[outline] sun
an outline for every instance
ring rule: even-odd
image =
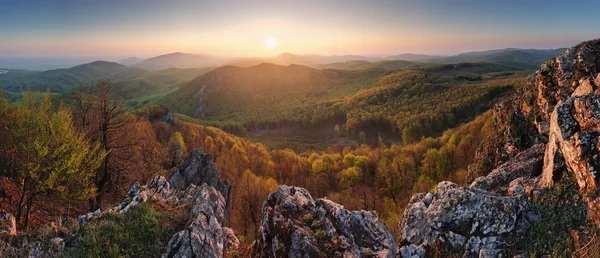
[[[272,49],[277,47],[278,43],[277,39],[273,37],[267,37],[264,42],[265,42],[265,46]]]

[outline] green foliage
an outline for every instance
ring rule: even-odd
[[[222,67],[199,77],[158,101],[169,105],[177,112],[185,114],[178,116],[192,122],[217,127],[232,133],[247,135],[274,148],[288,148],[291,144],[295,150],[322,150],[328,147],[315,144],[329,141],[332,136],[349,137],[359,137],[359,132],[366,132],[360,141],[375,139],[383,133],[402,136],[405,144],[417,143],[422,137],[438,135],[448,128],[454,127],[489,108],[492,100],[521,83],[525,77],[518,68],[503,65],[482,63],[476,64],[438,65],[424,64],[407,66],[397,70],[375,69],[351,70],[320,70],[294,65],[288,67],[266,64],[246,68]],[[270,136],[260,136],[269,133],[270,128],[305,128],[306,133],[296,131]],[[329,136],[316,134],[324,130],[336,128]],[[191,116],[203,118],[197,120]]]
[[[588,220],[586,204],[581,197],[576,183],[572,177],[565,176],[561,181],[553,186],[537,201],[533,205],[533,209],[540,217],[541,222],[533,224],[529,229],[519,235],[516,241],[517,245],[517,250],[524,251],[534,257],[546,255],[550,255],[553,257],[570,257],[574,251],[570,230],[585,224]]]
[[[361,176],[361,169],[354,166],[341,171],[339,176],[342,189],[346,189],[351,188],[355,186],[359,183]]]
[[[38,94],[25,93],[23,104],[13,104],[14,123],[8,125],[15,158],[12,162],[13,169],[17,172],[19,185],[23,196],[17,206],[17,217],[20,217],[22,206],[26,206],[26,219],[25,224],[27,224],[28,214],[35,196],[44,193],[54,192],[64,197],[79,199],[85,199],[94,195],[95,189],[91,180],[92,171],[97,168],[105,157],[105,153],[96,145],[91,145],[85,134],[81,133],[74,127],[71,112],[63,107],[59,107],[57,111],[52,110],[52,104],[47,93],[42,99]]]
[[[204,68],[184,69],[172,68],[159,71],[147,71],[142,69],[129,67],[116,63],[100,61],[80,65],[65,69],[60,69],[44,71],[9,70],[9,72],[0,76],[0,89],[10,92],[8,97],[13,100],[18,98],[21,91],[48,91],[52,93],[67,93],[75,89],[80,85],[103,79],[113,80],[119,90],[119,94],[127,100],[127,105],[133,107],[139,107],[152,104],[154,100],[174,90],[179,86],[206,72],[213,68]],[[59,99],[68,102],[69,94],[63,94]]]
[[[76,239],[73,240],[73,246],[67,250],[66,257],[157,257],[161,255],[164,250],[162,250],[166,245],[171,237],[176,231],[177,224],[184,223],[183,219],[182,212],[174,214],[166,214],[162,211],[153,207],[151,203],[143,203],[131,209],[124,215],[116,213],[110,214],[98,221],[81,228]]]

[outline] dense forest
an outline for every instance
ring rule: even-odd
[[[430,191],[439,181],[448,180],[461,184],[467,182],[467,170],[481,141],[493,133],[491,104],[524,80],[525,71],[507,65],[479,63],[442,65],[410,64],[401,68],[371,68],[354,70],[316,69],[298,65],[284,66],[265,64],[244,68],[225,66],[200,76],[176,90],[160,89],[161,93],[138,97],[122,92],[135,91],[130,82],[101,80],[82,84],[66,93],[6,92],[0,102],[0,114],[5,118],[0,125],[0,136],[8,140],[0,143],[0,175],[4,184],[5,201],[0,202],[0,208],[15,214],[20,230],[25,231],[63,218],[110,207],[124,196],[133,183],[144,181],[156,174],[169,177],[194,148],[201,148],[212,156],[221,176],[232,183],[232,212],[229,224],[245,247],[255,240],[261,219],[261,208],[268,195],[283,184],[304,187],[316,198],[324,197],[353,209],[375,210],[394,235],[400,234],[396,226],[410,198],[414,193]],[[147,205],[133,215],[148,219],[146,227],[164,230],[153,234],[167,237],[180,222],[176,220],[164,224],[165,216],[176,216],[177,212]],[[92,243],[100,249],[73,248],[93,256],[106,251],[124,254],[117,249],[106,249],[96,239],[105,233],[91,231],[84,237],[86,245]],[[202,72],[175,70],[142,73],[142,77],[167,75],[165,83],[170,83],[171,74]],[[110,236],[126,239],[131,232]],[[123,217],[113,223],[139,219]],[[269,133],[283,131],[277,138]]]
[[[516,67],[500,64],[463,63],[446,65],[426,64],[413,64],[399,69],[321,70],[295,65],[285,67],[271,64],[263,64],[246,68],[222,67],[199,77],[163,98],[157,99],[157,103],[168,104],[175,112],[190,116],[186,120],[213,126],[245,137],[245,133],[291,126],[313,131],[319,127],[335,128],[337,132],[345,132],[353,138],[360,138],[361,132],[374,136],[388,134],[403,136],[407,144],[417,141],[422,137],[438,136],[447,128],[451,128],[470,120],[476,115],[490,108],[491,101],[522,82],[526,72]]]
[[[438,181],[448,179],[458,182],[465,182],[467,168],[481,139],[491,132],[491,111],[480,115],[474,121],[446,131],[442,136],[435,138],[423,138],[411,144],[396,144],[388,146],[382,141],[372,146],[362,144],[340,148],[331,147],[325,151],[297,153],[289,149],[270,149],[263,144],[249,141],[213,127],[199,125],[173,118],[167,106],[158,105],[152,106],[131,113],[124,111],[122,100],[110,93],[111,83],[101,80],[87,91],[74,93],[75,105],[68,107],[51,101],[48,94],[25,93],[24,101],[15,103],[0,102],[3,119],[0,133],[5,140],[0,147],[2,174],[10,183],[7,189],[12,207],[1,207],[17,214],[20,227],[25,230],[33,221],[36,226],[51,217],[63,216],[67,211],[37,200],[52,198],[64,204],[69,200],[69,205],[92,210],[107,206],[122,196],[135,181],[144,180],[154,174],[168,175],[195,147],[212,154],[222,176],[232,182],[234,208],[230,224],[247,244],[252,241],[260,219],[260,208],[267,195],[280,184],[304,186],[317,197],[326,197],[353,209],[376,210],[394,233],[403,208],[412,193],[430,190]]]

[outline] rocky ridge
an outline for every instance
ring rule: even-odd
[[[600,74],[600,39],[581,43],[543,64],[514,95],[507,98],[495,107],[494,112],[497,133],[485,141],[478,151],[476,161],[469,171],[471,175],[487,175],[476,178],[470,186],[464,187],[448,182],[440,182],[433,193],[414,195],[405,211],[400,224],[401,235],[399,251],[401,257],[424,257],[434,250],[447,249],[452,253],[460,253],[465,257],[497,257],[507,252],[512,254],[511,246],[515,245],[516,236],[536,223],[554,223],[542,220],[534,208],[544,191],[563,179],[565,169],[576,183],[580,196],[587,205],[587,216],[593,221],[600,221],[600,200],[598,193],[600,162]],[[578,230],[572,228],[572,235],[577,235]],[[577,200],[565,202],[577,204]]]
[[[303,188],[282,185],[274,192],[270,194],[262,209],[262,221],[259,230],[259,237],[254,244],[254,257],[395,257],[397,253],[394,239],[383,222],[378,219],[377,214],[373,211],[347,211],[343,206],[326,199],[313,199],[309,192]]]

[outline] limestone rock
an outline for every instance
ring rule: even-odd
[[[369,255],[373,255],[377,257],[395,257],[397,253],[394,239],[376,213],[371,211],[347,211],[343,206],[326,199],[320,199],[314,200],[306,189],[282,185],[274,192],[270,194],[262,209],[263,216],[259,232],[259,238],[254,244],[254,257],[363,257]]]
[[[505,163],[492,171],[486,176],[479,177],[469,186],[472,188],[478,188],[483,190],[494,191],[498,190],[500,187],[504,187],[514,180],[521,177],[527,177],[531,178],[540,175],[542,172],[545,148],[545,144],[536,144],[527,150],[519,154],[513,159]]]
[[[413,197],[405,210],[400,223],[401,243],[401,254],[405,257],[409,257],[415,254],[419,256],[419,250],[433,247],[437,240],[443,243],[456,252],[464,252],[464,257],[478,257],[480,253],[493,256],[501,251],[507,241],[506,237],[526,228],[531,219],[528,214],[529,201],[521,198],[510,196],[503,196],[476,188],[464,188],[450,182],[440,182],[433,194],[418,194]]]
[[[571,97],[564,102],[557,105],[552,115],[551,120],[550,138],[552,142],[549,148],[547,148],[545,162],[546,166],[550,166],[554,161],[551,157],[553,153],[559,151],[561,152],[567,167],[576,180],[581,192],[585,193],[598,191],[599,176],[600,168],[600,151],[599,147],[600,125],[600,96],[592,93],[587,95]],[[544,169],[541,185],[546,187],[551,186],[561,175],[548,169]],[[593,218],[600,219],[600,206],[595,205],[598,201],[593,197],[588,197],[589,215]]]
[[[225,200],[226,206],[225,205],[227,215],[231,209],[232,187],[228,180],[220,180],[216,166],[216,165],[213,161],[212,155],[203,153],[201,147],[193,150],[187,158],[174,174],[169,179],[169,183],[175,188],[181,190],[185,190],[188,185],[193,184],[198,186],[201,185],[206,184],[213,187],[222,194]]]
[[[17,231],[15,218],[12,214],[0,209],[0,235],[16,235]]]
[[[165,251],[162,256],[163,258],[172,257],[223,257],[224,249],[224,242],[225,234],[222,225],[224,217],[225,201],[222,195],[212,187],[205,184],[201,186],[188,189],[188,190],[186,196],[194,196],[190,201],[191,206],[191,218],[187,228],[175,234],[169,242]],[[182,201],[188,202],[185,197]],[[231,237],[231,234],[226,237]]]

